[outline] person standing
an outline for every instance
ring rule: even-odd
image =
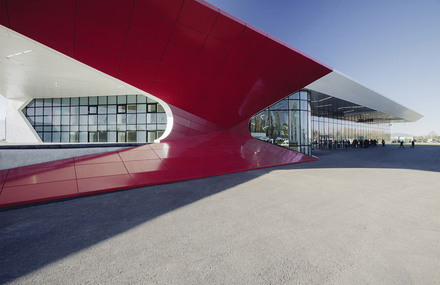
[[[413,148],[414,150],[415,146],[415,140],[413,139],[411,143],[411,148]]]

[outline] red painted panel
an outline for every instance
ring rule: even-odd
[[[199,32],[187,27],[177,23],[175,26],[172,34],[169,43],[173,45],[192,52],[198,52],[202,46],[206,38],[206,34]]]
[[[192,65],[198,53],[198,51],[194,51],[184,50],[185,49],[175,47],[170,44],[168,44],[163,55],[162,62],[169,66],[179,68],[186,70],[188,70]]]
[[[9,27],[9,22],[7,10],[7,5],[6,1],[8,0],[0,0],[0,25],[2,25],[8,27]]]
[[[195,1],[184,1],[178,20],[179,23],[192,29],[200,32],[205,34],[209,33],[210,30],[216,19],[219,11],[215,11],[202,4]]]
[[[31,184],[37,184],[41,183],[57,181],[66,180],[71,180],[76,178],[75,174],[75,170],[73,166],[43,168],[34,166],[32,167],[25,167],[10,169],[8,176],[4,185],[4,187],[10,187]]]
[[[122,30],[88,20],[78,17],[76,20],[76,39],[77,43],[99,49],[106,50],[117,53],[122,53],[126,32]]]
[[[78,44],[75,47],[75,58],[83,62],[87,62],[91,66],[99,70],[106,70],[106,73],[112,76],[117,76],[121,55],[119,54],[82,45]]]
[[[89,164],[85,165],[81,164],[75,165],[76,173],[78,179],[105,176],[109,176],[123,174],[127,174],[127,170],[122,162],[107,162],[109,163],[95,164]]]
[[[130,28],[130,32],[149,39],[159,42],[165,43],[167,42],[172,31],[173,30],[174,22],[162,17],[147,11],[139,8],[134,8],[133,15],[131,21]]]
[[[148,39],[143,37],[138,36],[132,33],[128,33],[124,51],[125,55],[138,58],[144,60],[149,60],[157,62],[160,62],[163,53],[166,46],[166,44]]]
[[[14,187],[4,187],[0,195],[0,207],[10,206],[29,203],[42,201],[47,200],[51,200],[68,197],[76,196],[78,193],[76,180],[65,180],[63,181],[52,182],[46,183],[32,184]]]
[[[245,27],[241,24],[228,17],[222,13],[220,13],[211,31],[210,32],[210,36],[214,37],[228,43],[232,44],[236,42],[240,36]]]
[[[152,149],[144,149],[141,151],[139,151],[135,148],[127,150],[119,151],[119,155],[124,162],[141,160],[141,161],[153,159],[159,159],[158,157]]]
[[[139,77],[144,78],[153,79],[155,75],[158,68],[158,63],[156,62],[127,56],[123,56],[120,67],[119,74],[128,77],[128,78],[133,77]]]
[[[96,177],[86,178],[77,180],[78,186],[78,190],[79,194],[89,194],[93,193],[111,191],[130,188],[134,187],[131,177],[127,174],[121,174],[119,175],[115,175]]]
[[[77,16],[83,18],[122,30],[126,30],[128,27],[132,10],[134,5],[121,1],[117,0],[77,0]]]
[[[176,20],[182,5],[183,0],[169,0],[165,1],[161,0],[136,0],[135,5],[144,9],[148,10],[154,14],[162,16],[174,21]]]
[[[0,194],[1,192],[1,191],[4,185],[4,183],[6,179],[7,175],[9,171],[8,169],[4,170],[0,170]]]
[[[95,154],[78,157],[75,157],[74,160],[75,165],[94,164],[101,164],[115,162],[122,162],[121,158],[117,152],[107,152],[105,153]]]

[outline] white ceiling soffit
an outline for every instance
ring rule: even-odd
[[[0,94],[10,99],[19,98],[71,97],[110,95],[135,94],[145,94],[145,92],[101,72],[28,38],[5,27],[0,25]]]
[[[305,88],[337,98],[341,99],[360,105],[385,113],[409,122],[413,122],[423,117],[423,116],[369,89],[337,71],[332,71],[332,72],[305,87]]]

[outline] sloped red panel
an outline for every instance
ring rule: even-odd
[[[0,23],[45,45],[149,93],[169,103],[173,114],[173,129],[164,142],[124,151],[88,156],[0,172],[0,179],[5,181],[0,197],[0,206],[4,206],[161,183],[165,183],[266,167],[313,160],[314,158],[256,140],[251,137],[248,130],[248,123],[251,116],[264,108],[329,73],[331,69],[293,48],[202,0],[68,0],[64,1],[46,0],[0,0]]]

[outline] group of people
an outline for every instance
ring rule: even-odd
[[[411,148],[415,148],[415,143],[414,138],[411,142]],[[401,141],[400,142],[399,148],[404,148],[404,147],[403,143],[405,142]]]

